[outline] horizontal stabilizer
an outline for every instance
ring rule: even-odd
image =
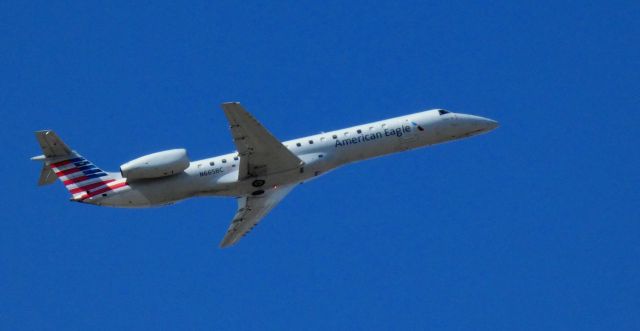
[[[40,186],[48,185],[53,183],[56,181],[57,177],[54,172],[47,164],[43,164],[38,184]]]

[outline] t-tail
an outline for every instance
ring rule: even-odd
[[[102,170],[88,160],[69,148],[58,136],[54,131],[51,130],[35,131],[36,138],[44,154],[30,159],[36,161],[42,161],[43,165],[38,184],[41,185],[47,185],[53,183],[57,177],[65,186],[72,196],[71,200],[81,202],[88,198],[105,193],[126,185],[126,182],[119,180],[113,175]]]

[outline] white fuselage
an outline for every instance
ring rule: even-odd
[[[286,147],[304,162],[304,167],[288,171],[269,175],[265,177],[256,177],[238,181],[239,158],[236,152],[192,162],[184,172],[172,176],[152,179],[129,181],[127,188],[106,196],[96,196],[83,201],[92,204],[116,207],[145,207],[169,204],[191,197],[200,196],[231,196],[238,197],[254,193],[260,189],[251,184],[257,179],[266,181],[263,190],[279,186],[305,182],[346,164],[394,153],[445,142],[487,132],[497,127],[497,122],[484,118],[471,115],[451,113],[440,110],[430,110],[417,113],[319,134],[283,142]],[[120,174],[112,173],[114,177],[121,178]]]

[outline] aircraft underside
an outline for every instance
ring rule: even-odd
[[[238,209],[221,243],[221,248],[232,245],[249,232],[297,185],[311,180],[349,163],[489,132],[497,127],[497,122],[477,116],[451,113],[444,110],[431,110],[285,142],[279,141],[238,103],[226,103],[221,105],[228,120],[237,152],[199,161],[190,161],[184,149],[170,150],[147,155],[123,164],[119,173],[105,172],[71,149],[52,130],[36,131],[36,137],[44,154],[31,159],[43,162],[39,185],[51,184],[57,177],[72,194],[72,201],[103,206],[131,208],[167,205],[188,198],[202,196],[229,196],[238,198]]]

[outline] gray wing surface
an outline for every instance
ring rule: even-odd
[[[222,108],[229,122],[232,135],[240,156],[239,175],[239,181],[250,177],[257,177],[294,169],[301,166],[302,162],[297,156],[290,151],[237,102],[223,103]]]
[[[234,245],[243,237],[247,234],[296,186],[294,185],[288,185],[274,188],[259,196],[247,196],[238,199],[238,209],[228,229],[226,234],[220,244],[221,249]]]

